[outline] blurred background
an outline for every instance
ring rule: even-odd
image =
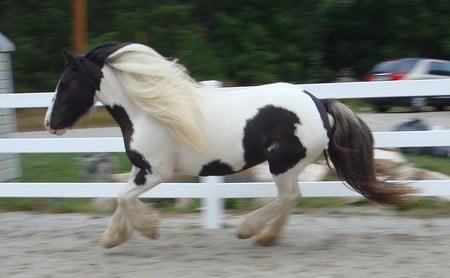
[[[450,60],[450,0],[258,0],[236,1],[202,0],[44,0],[0,0],[0,31],[14,43],[15,51],[11,52],[15,92],[52,92],[66,64],[61,51],[66,47],[78,54],[106,41],[127,41],[147,44],[166,57],[176,57],[196,80],[221,80],[225,86],[247,86],[280,81],[298,83],[350,81],[381,78],[372,69],[382,61],[414,57]],[[68,215],[43,217],[37,214],[3,214],[0,219],[1,277],[78,277],[84,272],[90,277],[137,277],[173,273],[175,277],[228,277],[269,277],[271,273],[285,277],[298,277],[300,273],[309,277],[448,277],[449,233],[450,199],[426,197],[415,203],[384,209],[358,198],[306,198],[302,200],[289,228],[288,239],[279,246],[263,252],[250,244],[230,240],[235,226],[234,222],[224,223],[225,232],[211,232],[200,229],[196,219],[185,217],[184,222],[169,222],[163,227],[162,240],[144,246],[141,238],[116,252],[99,252],[96,237],[103,231],[106,220],[76,215],[72,219]],[[15,179],[22,182],[57,182],[106,181],[112,173],[129,172],[130,164],[124,153],[90,155],[73,153],[42,154],[20,154],[20,176]],[[397,160],[397,150],[376,170],[398,171],[415,179],[450,179],[450,146],[445,155],[436,155],[428,149],[413,149]],[[114,200],[98,204],[90,199],[0,198],[0,212],[28,210],[59,213],[66,212],[111,212],[114,208]],[[371,126],[379,125],[378,131],[389,129],[396,122],[410,120],[410,110],[393,110],[400,113],[376,114],[361,100],[348,100],[347,104]],[[405,122],[398,130],[431,129],[432,125],[450,126],[450,112],[446,111],[421,113],[419,119]],[[33,130],[43,130],[42,121],[46,109],[16,109],[18,134]],[[170,215],[174,212],[198,212],[202,207],[198,200],[183,200],[183,204],[164,199],[151,200],[160,211]],[[225,207],[229,212],[238,213],[259,207],[268,200],[226,199]],[[94,127],[116,126],[107,113],[99,107],[88,121],[82,121],[77,127]],[[232,181],[247,181],[248,175],[230,177]],[[391,217],[397,215],[414,216],[415,220]],[[326,173],[324,180],[336,180],[335,175]],[[382,112],[386,109],[383,102],[376,110]],[[191,177],[178,177],[192,182],[198,181]],[[355,221],[349,217],[353,214],[358,216]]]
[[[252,85],[277,81],[301,83],[334,81],[343,76],[360,80],[378,61],[406,57],[420,57],[450,59],[450,0],[413,0],[409,1],[391,0],[336,1],[332,0],[279,1],[226,1],[204,0],[179,1],[123,0],[68,1],[50,0],[44,1],[30,0],[0,0],[0,31],[15,43],[16,51],[12,53],[15,87],[15,92],[52,91],[65,64],[60,50],[67,47],[78,53],[105,41],[127,41],[148,44],[164,56],[178,58],[189,70],[191,75],[198,80],[214,79],[223,81],[227,85]],[[75,36],[76,10],[80,19],[78,25],[79,38]]]
[[[196,80],[220,80],[227,86],[242,86],[276,82],[308,83],[363,80],[370,73],[379,78],[372,70],[379,62],[400,58],[417,57],[450,60],[450,0],[366,0],[242,1],[193,0],[188,1],[126,0],[74,0],[70,1],[48,0],[0,0],[0,31],[15,44],[15,51],[11,52],[15,92],[42,92],[53,91],[66,63],[61,51],[66,47],[79,54],[101,43],[109,41],[127,41],[147,44],[166,57],[176,57]],[[22,181],[73,181],[86,180],[84,165],[80,168],[78,154],[21,154]],[[374,131],[390,129],[393,123],[410,120],[410,108],[393,110],[392,115],[382,116],[367,112],[385,109],[361,100],[345,100],[354,111],[363,113],[363,119],[373,126],[383,126]],[[416,148],[406,158],[417,167],[450,175],[449,147],[438,157],[427,149],[423,152]],[[419,115],[424,122],[415,119],[399,126],[399,130],[428,130],[434,125],[448,126],[450,110]],[[18,132],[43,130],[42,121],[45,109],[16,109]],[[95,127],[116,126],[110,116],[100,107],[87,120],[83,120],[75,127]],[[116,172],[127,172],[131,167],[124,154],[116,154],[119,161]],[[11,202],[14,209],[28,208],[30,203],[26,199],[23,206],[15,199]],[[57,211],[71,211],[73,209],[57,207]],[[31,209],[36,208],[36,202],[32,202]]]

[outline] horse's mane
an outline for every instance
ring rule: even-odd
[[[180,141],[197,150],[205,150],[206,146],[204,137],[199,127],[199,121],[201,117],[201,112],[198,105],[199,89],[200,85],[189,76],[183,66],[174,61],[167,60],[151,48],[140,44],[130,44],[121,48],[114,52],[106,58],[105,63],[115,70],[116,76],[120,81],[126,93],[134,102],[140,108],[144,110],[150,115],[165,124],[169,129]]]

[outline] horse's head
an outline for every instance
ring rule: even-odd
[[[45,116],[44,125],[50,133],[58,135],[64,134],[67,128],[73,126],[78,119],[87,112],[95,103],[95,92],[100,89],[100,81],[103,76],[100,65],[88,59],[84,56],[75,56],[68,51],[64,51],[64,55],[67,61],[66,67],[58,83],[53,100],[47,111]]]

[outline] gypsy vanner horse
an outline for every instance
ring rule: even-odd
[[[93,107],[97,100],[101,101],[120,127],[127,155],[133,166],[126,186],[118,197],[118,205],[102,238],[102,246],[109,248],[119,245],[129,239],[135,229],[150,238],[155,238],[158,231],[159,219],[156,213],[138,199],[141,194],[172,177],[174,172],[200,176],[225,175],[238,172],[267,161],[277,188],[277,197],[270,203],[250,213],[238,227],[237,234],[240,239],[255,236],[260,244],[269,245],[276,241],[292,209],[297,203],[301,195],[298,185],[298,175],[304,167],[315,160],[323,153],[331,160],[339,177],[355,190],[369,199],[382,204],[397,204],[416,191],[408,186],[388,184],[376,178],[373,159],[373,137],[367,125],[346,106],[336,100],[321,100],[291,84],[278,83],[226,91],[212,88],[203,88],[188,75],[184,67],[175,61],[168,60],[148,46],[134,43],[105,43],[78,57],[64,50],[67,65],[57,85],[54,97],[45,116],[44,125],[51,134],[61,135]]]

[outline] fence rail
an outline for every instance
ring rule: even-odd
[[[143,195],[144,198],[201,198],[204,210],[204,226],[208,228],[219,228],[220,224],[224,198],[245,198],[268,197],[276,196],[275,186],[270,182],[244,183],[223,183],[219,177],[211,177],[199,183],[166,183],[155,188]],[[438,96],[449,95],[450,89],[450,78],[441,80],[431,80],[384,82],[358,82],[342,83],[308,84],[298,85],[320,98],[362,98],[434,95]],[[72,138],[56,137],[54,138],[0,138],[0,153],[75,153],[98,152],[124,152],[122,137]],[[116,197],[123,183],[33,183],[9,182],[0,184],[0,197],[67,197],[71,198],[80,197],[88,198],[97,197]],[[434,130],[432,131],[386,132],[374,132],[376,147],[450,146],[450,130]],[[21,94],[0,94],[0,108],[29,108],[46,107],[49,103],[54,93],[23,93]],[[344,186],[342,182],[299,182],[304,196],[319,197],[329,197],[358,196],[358,194]],[[450,180],[427,180],[425,181],[409,181],[411,185],[421,189],[420,196],[450,196]],[[226,91],[231,88],[221,88]]]
[[[360,82],[330,83],[306,84],[298,85],[299,87],[311,92],[318,98],[336,98],[340,99],[357,98],[392,97],[433,95],[438,96],[449,95],[450,87],[450,79],[443,79],[439,80],[409,80],[392,82],[388,81]],[[48,106],[54,94],[51,92],[36,92],[32,93],[0,94],[0,108],[36,108]],[[225,87],[221,90],[231,90],[238,87]]]
[[[212,191],[216,198],[268,198],[276,196],[276,188],[272,182],[223,183],[220,181],[216,183],[205,182],[193,183],[164,183],[143,194],[142,198],[210,198]],[[116,197],[125,184],[125,183],[59,183],[55,182],[23,183],[12,182],[10,183],[0,183],[0,196],[5,197],[27,197],[68,198],[81,198]],[[342,181],[321,181],[317,182],[299,182],[304,197],[350,197],[361,196],[360,194],[350,189]],[[405,181],[399,181],[406,183],[410,186],[420,188],[421,192],[417,193],[416,196],[450,196],[450,185],[448,180],[429,180],[413,181],[407,180]]]
[[[0,153],[87,153],[110,152],[125,152],[122,137],[106,137],[84,138],[72,138],[56,137],[54,138],[6,138],[0,139]],[[418,147],[441,146],[448,146],[450,141],[450,131],[446,130],[433,130],[431,131],[409,131],[387,132],[374,132],[375,144],[375,148],[398,147]]]

